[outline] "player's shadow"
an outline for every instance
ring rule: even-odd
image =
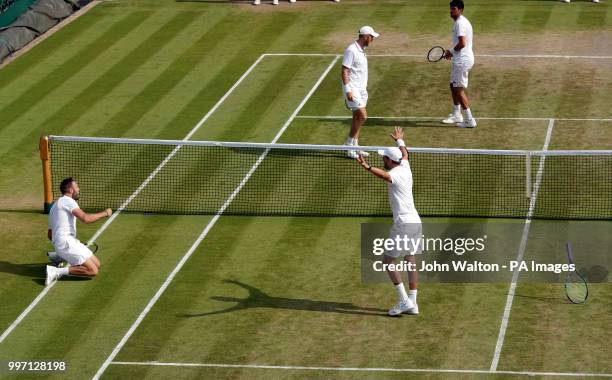
[[[6,273],[31,278],[33,282],[44,286],[46,277],[46,263],[33,263],[19,264],[6,261],[0,261],[0,273]],[[87,277],[65,276],[59,281],[86,281],[91,279]]]
[[[419,120],[411,119],[413,120],[401,119],[389,119],[369,118],[363,126],[364,128],[387,127],[394,127],[396,126],[404,128],[456,128],[456,126],[451,124],[444,124],[437,120]],[[326,119],[322,118],[318,121],[328,123],[337,123],[345,126],[350,127],[351,123],[351,119]]]
[[[19,264],[6,261],[0,261],[0,272],[5,273],[13,274],[15,275],[33,278],[38,278],[45,277],[45,264],[39,263],[31,263]]]
[[[518,293],[514,293],[514,297],[523,298],[523,299],[539,301],[546,303],[553,304],[565,304],[568,302],[561,297],[562,296],[556,297],[547,297],[541,296],[527,295]]]
[[[236,280],[225,280],[225,282],[239,286],[250,292],[246,298],[242,298],[219,296],[210,297],[214,300],[233,303],[233,305],[225,309],[202,313],[184,314],[178,315],[186,318],[201,317],[228,313],[248,309],[264,308],[324,312],[370,316],[387,316],[387,310],[375,308],[362,307],[349,303],[311,300],[309,299],[295,298],[273,297],[254,287]]]

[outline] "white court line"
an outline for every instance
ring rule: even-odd
[[[424,120],[428,121],[430,120],[434,121],[443,119],[449,116],[440,116],[436,117],[428,116],[368,116],[368,119],[385,120]],[[549,121],[551,117],[475,117],[479,120],[505,120],[528,121]],[[349,115],[325,115],[321,116],[313,115],[300,115],[295,118],[301,119],[344,120],[353,118]],[[553,118],[557,121],[584,121],[607,122],[612,121],[612,118]]]
[[[483,375],[502,374],[531,376],[584,377],[612,377],[612,374],[606,373],[586,373],[564,372],[545,372],[523,371],[494,371],[470,369],[440,369],[418,368],[395,368],[373,367],[329,367],[307,366],[272,365],[238,364],[191,363],[151,362],[129,362],[119,361],[110,363],[116,365],[149,366],[184,367],[231,368],[275,369],[280,370],[299,370],[322,371],[357,372],[390,372],[435,373],[485,374]]]
[[[475,57],[488,58],[518,58],[551,59],[557,58],[568,59],[612,59],[612,56],[584,55],[569,55],[547,54],[476,54]],[[267,53],[264,55],[271,56],[336,56],[336,54],[330,53]],[[425,53],[421,54],[410,54],[368,54],[368,57],[421,57],[425,59],[426,55]]]
[[[98,229],[87,243],[89,245],[96,241],[99,237],[132,201],[148,184],[167,163],[178,151],[182,146],[177,146],[158,166],[138,188],[134,191],[111,217]],[[211,109],[190,131],[183,140],[189,140],[192,135],[200,128],[230,95],[237,87],[253,70],[266,55],[261,55]],[[55,283],[52,284],[41,291],[41,292],[7,329],[3,333],[0,337],[0,345],[12,332],[34,308],[46,295]]]
[[[238,194],[267,155],[271,148],[266,149],[218,211],[179,262],[156,293],[150,300],[144,309],[96,373],[92,379],[96,380],[100,377],[118,354],[134,332],[171,283],[176,275],[195,251],[216,223],[226,209]],[[280,138],[299,112],[314,93],[321,83],[337,62],[340,56],[336,56],[319,78],[315,84],[311,89],[281,128],[273,139],[271,144],[276,143]]]
[[[513,301],[518,279],[519,273],[518,269],[514,269],[512,278],[505,306],[494,354],[489,371],[496,371],[499,361],[503,345]],[[546,155],[542,155],[540,160],[528,211],[522,236],[517,256],[516,261],[522,261],[524,256],[525,251],[533,214],[541,181],[543,173]],[[552,133],[554,126],[555,119],[550,119],[545,140],[542,151],[547,151],[551,138]]]

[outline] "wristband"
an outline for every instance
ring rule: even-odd
[[[397,140],[396,141],[396,142],[399,148],[400,147],[404,147],[406,146],[404,141],[403,139],[399,139]]]
[[[369,171],[371,171],[372,167],[371,165],[366,169]]]
[[[343,84],[343,90],[345,94],[349,92],[351,92],[350,84]]]

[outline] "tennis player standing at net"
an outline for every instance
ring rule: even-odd
[[[66,261],[70,266],[59,268],[52,266],[46,266],[46,285],[49,285],[63,276],[67,275],[93,277],[97,275],[101,265],[99,260],[88,247],[76,239],[76,218],[88,225],[104,217],[109,217],[113,214],[110,208],[95,214],[88,214],[81,210],[76,202],[79,198],[80,190],[78,183],[72,178],[65,178],[60,185],[60,189],[63,195],[54,204],[49,213],[49,222],[48,237],[52,242],[56,251],[49,253],[49,258],[54,262]]]
[[[464,4],[462,0],[452,0],[450,3],[450,15],[454,21],[452,40],[453,48],[446,51],[445,58],[451,61],[451,73],[450,86],[453,103],[453,110],[449,117],[441,122],[448,124],[455,124],[459,127],[466,128],[474,128],[477,124],[471,112],[468,98],[464,89],[468,87],[468,79],[469,73],[474,64],[474,56],[472,47],[473,35],[472,25],[464,15],[463,17]],[[464,118],[461,109],[465,115]]]
[[[371,26],[363,26],[359,31],[359,35],[357,40],[353,41],[346,49],[343,56],[341,77],[342,79],[343,94],[347,108],[352,112],[352,119],[351,126],[348,137],[345,144],[348,145],[358,146],[359,131],[361,127],[367,119],[367,113],[366,108],[368,97],[367,89],[368,75],[368,63],[365,50],[373,40],[379,36]],[[351,158],[357,158],[358,154],[356,150],[351,150],[346,153]],[[359,153],[367,156],[367,152],[359,152]]]
[[[408,153],[403,140],[403,130],[397,126],[391,136],[396,142],[399,147],[390,147],[378,152],[383,158],[385,170],[369,165],[363,157],[358,156],[357,160],[362,167],[377,177],[387,182],[389,202],[393,215],[394,222],[390,232],[390,238],[394,240],[398,237],[402,239],[406,237],[414,242],[420,241],[422,237],[422,230],[421,221],[414,204],[412,191],[413,181],[411,169],[408,160]],[[397,304],[390,309],[388,315],[395,316],[405,313],[415,315],[419,313],[417,301],[418,274],[416,270],[408,272],[409,290],[407,294],[399,271],[391,270],[385,265],[389,276],[394,285],[397,292],[398,300]],[[414,254],[421,254],[421,244],[417,244],[417,250],[401,250],[397,249],[384,252],[383,264],[393,264],[396,258],[401,258],[408,263],[416,266]]]

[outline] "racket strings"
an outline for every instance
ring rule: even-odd
[[[430,49],[428,53],[427,58],[430,62],[435,62],[440,60],[444,57],[445,51],[444,47],[439,46],[435,46]]]
[[[566,294],[569,300],[573,303],[584,303],[588,296],[588,287],[586,281],[577,274],[573,274],[566,277],[565,288]]]

